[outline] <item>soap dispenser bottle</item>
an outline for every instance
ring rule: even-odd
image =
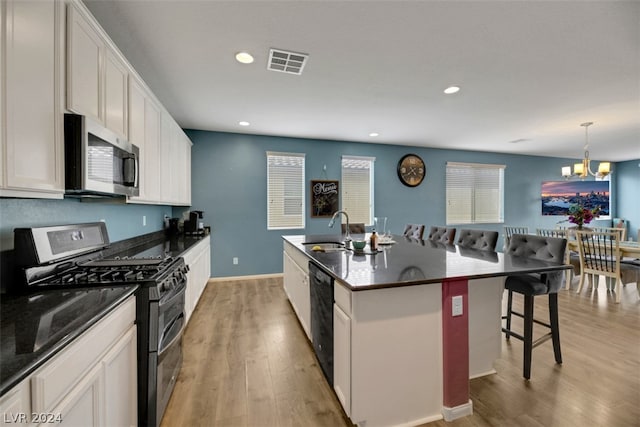
[[[370,237],[370,250],[373,252],[377,251],[378,247],[378,237],[374,228]]]

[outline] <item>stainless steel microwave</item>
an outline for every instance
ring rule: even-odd
[[[71,114],[65,114],[64,130],[65,138],[65,179],[66,193],[70,195],[83,196],[139,196],[139,148],[98,123],[83,115]]]

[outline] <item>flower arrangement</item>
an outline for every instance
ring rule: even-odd
[[[600,217],[600,210],[601,210],[599,206],[591,210],[576,204],[572,204],[569,209],[569,216],[568,221],[572,223],[577,225],[578,229],[582,229],[584,224],[588,224],[594,219]]]

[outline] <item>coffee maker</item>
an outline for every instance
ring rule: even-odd
[[[204,234],[203,211],[191,211],[189,214],[189,219],[184,221],[184,233],[187,234],[197,235]]]

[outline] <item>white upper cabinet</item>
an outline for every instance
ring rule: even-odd
[[[191,185],[190,173],[191,151],[191,142],[181,129],[176,124],[175,133],[175,137],[172,148],[174,163],[171,168],[172,174],[171,182],[173,199],[174,203],[181,205],[191,205]]]
[[[64,194],[64,112],[72,112],[90,117],[140,148],[140,196],[128,200],[134,203],[148,203],[170,205],[191,205],[191,142],[127,61],[99,24],[80,0],[0,0],[0,197],[27,197],[62,198]]]
[[[162,201],[169,204],[190,206],[191,202],[191,172],[190,174],[191,147],[192,143],[172,117],[164,110],[162,114],[160,155],[161,175],[160,180]]]
[[[56,0],[47,2],[4,0],[0,2],[0,41],[2,48],[0,52],[0,96],[1,147],[0,162],[0,197],[30,197],[61,198],[64,191],[64,172],[61,94],[62,22],[61,18],[62,4]]]
[[[132,76],[129,77],[129,141],[140,148],[140,192],[138,197],[131,197],[128,202],[135,203],[162,203],[160,187],[160,126],[161,108],[154,100],[152,95],[140,81]]]
[[[68,4],[67,10],[67,109],[77,113],[92,117],[95,120],[104,124],[103,116],[102,97],[102,70],[103,54],[105,47],[105,43],[98,32],[73,4]]]
[[[162,172],[160,177],[161,193],[162,200],[169,202],[173,200],[172,176],[173,174],[171,170],[175,162],[172,149],[174,138],[174,129],[175,123],[171,117],[167,112],[163,111],[161,117],[160,153],[160,169]]]
[[[163,108],[152,93],[121,55],[113,43],[84,6],[76,0],[70,0],[68,5],[67,22],[67,109],[76,113],[91,116],[111,130],[126,138],[140,148],[140,196],[128,198],[128,202],[175,205],[191,205],[190,158],[191,143],[175,121]]]
[[[192,143],[190,139],[183,133],[184,167],[184,178],[185,180],[183,190],[184,188],[184,192],[182,201],[184,205],[191,206],[191,155]]]
[[[128,95],[128,72],[125,64],[109,46],[93,20],[88,17],[75,4],[69,3],[67,11],[67,109],[74,112],[92,117],[109,129],[126,138],[128,129],[127,113]]]
[[[127,104],[128,98],[128,72],[125,65],[119,59],[111,50],[107,49],[105,57],[105,123],[106,127],[125,137],[128,135]]]
[[[161,189],[160,178],[161,174],[160,155],[160,145],[161,107],[150,97],[145,98],[145,153],[142,159],[145,169],[144,174],[144,178],[141,178],[141,184],[145,189],[145,197],[149,200],[158,202],[161,201]]]

